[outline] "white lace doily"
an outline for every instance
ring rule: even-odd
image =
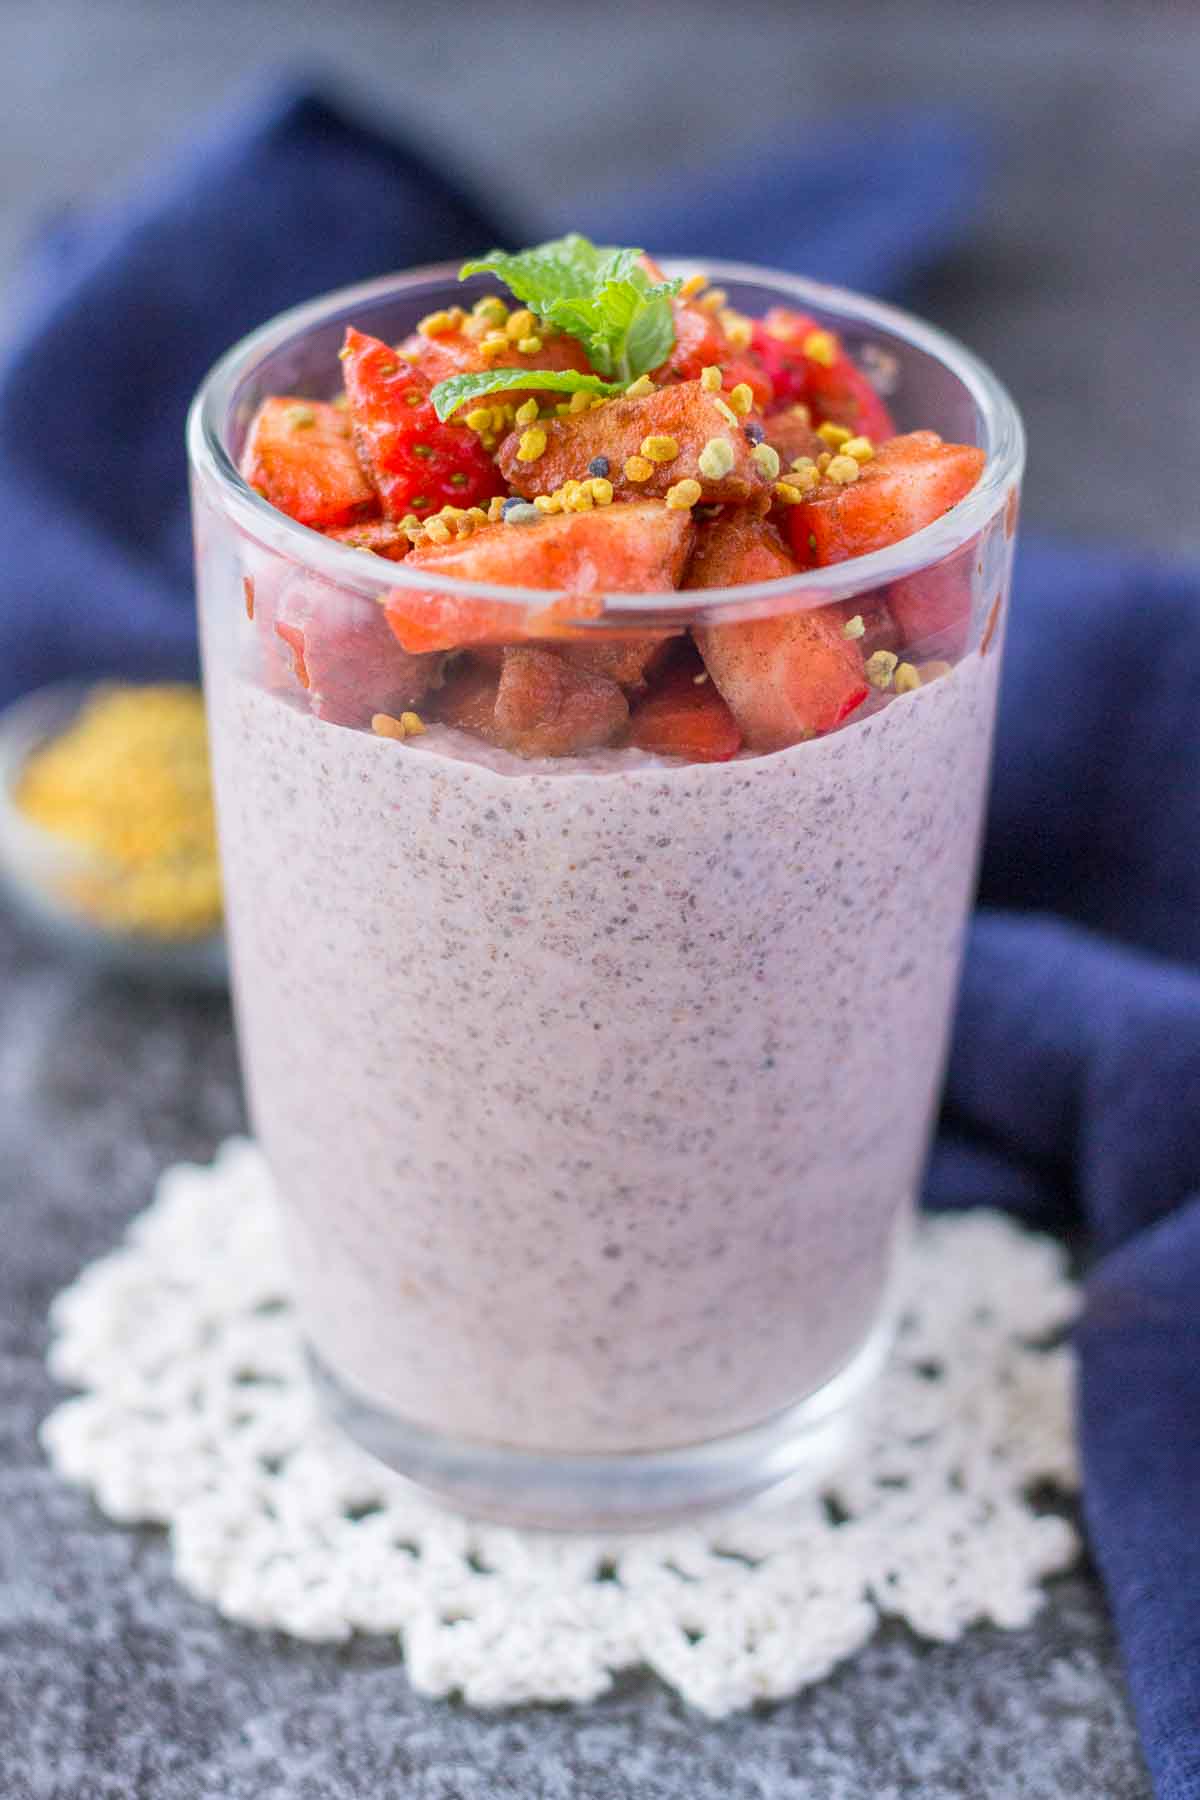
[[[621,1667],[647,1664],[694,1706],[714,1717],[813,1684],[866,1642],[884,1616],[898,1616],[925,1637],[951,1641],[976,1620],[1017,1628],[1040,1606],[1040,1579],[1071,1564],[1078,1544],[1070,1523],[1031,1504],[1034,1489],[1075,1487],[1069,1349],[1047,1346],[1076,1308],[1059,1249],[996,1214],[977,1212],[925,1221],[917,1233],[899,1342],[869,1404],[855,1461],[818,1496],[616,1539],[554,1536],[473,1522],[441,1510],[320,1426],[301,1356],[269,1177],[254,1145],[228,1143],[212,1167],[177,1166],[164,1173],[153,1205],[133,1223],[125,1246],[91,1266],[54,1303],[52,1373],[84,1391],[45,1420],[42,1441],[61,1474],[86,1487],[113,1520],[166,1524],[178,1579],[229,1619],[315,1641],[339,1641],[354,1632],[398,1634],[415,1687],[481,1705],[592,1699]]]

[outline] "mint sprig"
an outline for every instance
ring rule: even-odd
[[[586,392],[601,397],[613,397],[624,391],[624,384],[606,381],[595,375],[571,370],[533,370],[509,367],[448,377],[433,388],[431,396],[438,418],[444,421],[469,401],[507,390],[547,390],[565,393]]]
[[[596,373],[626,386],[664,361],[674,344],[674,322],[669,300],[682,286],[679,280],[655,282],[638,260],[644,253],[638,248],[598,246],[578,232],[514,253],[495,250],[462,266],[459,279],[485,272],[496,274],[522,302],[544,320],[580,341]]]

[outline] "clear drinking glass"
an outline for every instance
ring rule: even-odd
[[[339,292],[277,318],[228,353],[197,396],[189,426],[203,647],[239,1038],[251,1114],[285,1209],[304,1330],[328,1409],[351,1436],[415,1481],[473,1512],[558,1526],[641,1523],[734,1499],[822,1468],[852,1427],[856,1400],[886,1355],[894,1280],[938,1095],[984,805],[1023,448],[1020,420],[1003,388],[965,349],[912,317],[852,294],[748,266],[707,265],[736,308],[755,315],[778,303],[816,315],[885,388],[900,431],[926,427],[987,451],[979,486],[940,521],[880,552],[785,580],[713,591],[605,595],[602,616],[581,605],[577,631],[598,642],[631,632],[704,630],[710,648],[751,621],[803,614],[862,624],[861,649],[897,645],[920,685],[880,690],[829,734],[776,751],[697,765],[617,750],[530,764],[437,727],[402,744],[371,733],[394,647],[380,603],[398,591],[487,599],[510,616],[515,640],[553,594],[438,578],[327,539],[282,516],[243,483],[235,467],[249,419],[265,394],[330,395],[346,323],[395,342],[427,311],[465,299],[449,267],[418,271]],[[308,659],[309,692],[296,682],[297,652]],[[331,643],[339,680],[321,677]]]

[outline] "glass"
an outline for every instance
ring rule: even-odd
[[[707,764],[656,759],[625,748],[530,764],[434,727],[402,744],[373,734],[369,720],[388,698],[388,596],[466,596],[502,607],[516,641],[553,595],[434,576],[327,539],[274,512],[235,472],[248,421],[266,394],[330,395],[345,324],[396,342],[426,312],[465,299],[449,268],[422,271],[349,289],[278,318],[227,354],[198,395],[189,426],[203,647],[239,1038],[252,1118],[282,1197],[312,1366],[331,1413],[354,1438],[412,1479],[472,1512],[557,1526],[640,1524],[815,1476],[852,1436],[856,1401],[887,1353],[896,1271],[938,1096],[986,790],[1023,444],[1012,401],[969,353],[915,318],[839,290],[739,265],[707,265],[737,308],[756,315],[779,303],[816,315],[885,388],[900,431],[928,427],[987,452],[982,480],[948,516],[883,551],[780,581],[705,591],[605,595],[603,613],[562,603],[555,628],[593,641],[695,627],[718,659],[749,621],[804,619],[916,673],[871,693],[842,726],[787,748]],[[349,695],[319,672],[329,642],[356,673]],[[310,661],[308,694],[296,683],[297,652]]]

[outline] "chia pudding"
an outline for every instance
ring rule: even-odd
[[[970,655],[945,677],[824,740],[733,763],[673,766],[618,751],[609,769],[527,765],[438,729],[404,747],[323,723],[244,680],[215,689],[213,742],[240,1034],[253,1118],[290,1211],[294,1262],[310,1337],[329,1366],[363,1396],[411,1421],[454,1435],[542,1451],[648,1450],[738,1431],[816,1389],[852,1355],[872,1326],[891,1267],[894,1235],[912,1200],[940,1075],[987,770],[998,657]]]
[[[283,1200],[304,1327],[337,1419],[404,1472],[471,1507],[550,1524],[640,1520],[744,1494],[815,1462],[813,1432],[870,1376],[936,1103],[986,790],[1020,457],[1020,427],[1005,397],[963,351],[870,302],[731,268],[729,291],[574,235],[468,265],[470,311],[440,275],[365,286],[266,327],[215,370],[192,413],[196,533],[207,694],[238,1028],[251,1114]],[[861,363],[833,324],[841,316],[874,339]],[[867,362],[898,386],[890,402],[867,376]]]

